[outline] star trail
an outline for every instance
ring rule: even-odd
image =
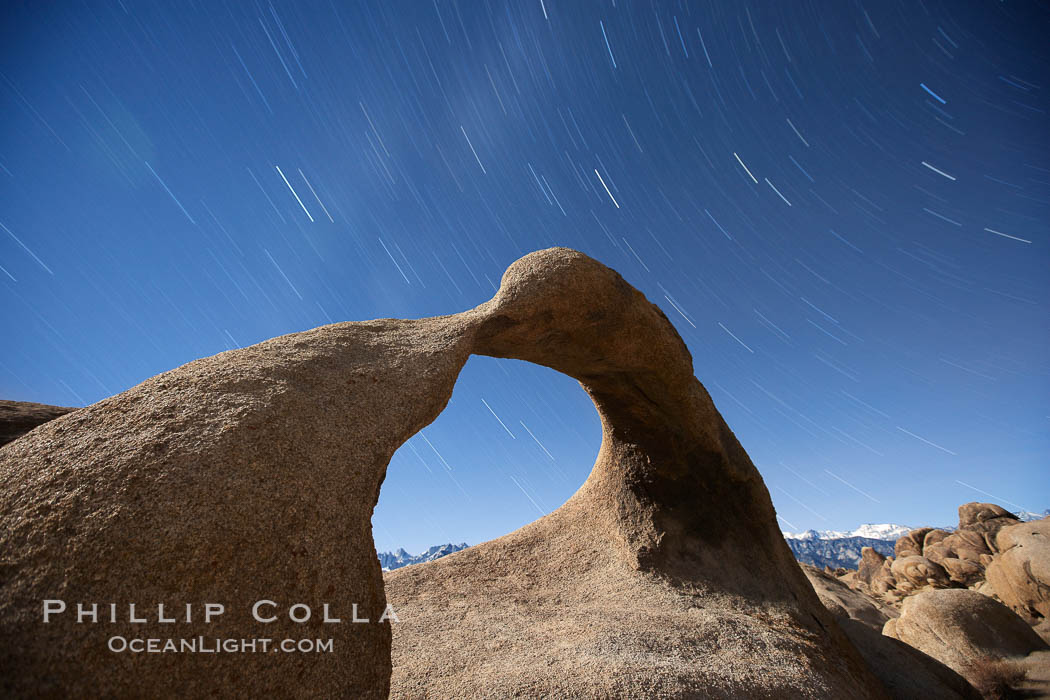
[[[784,522],[849,530],[862,522],[953,524],[957,505],[994,494],[1034,511],[1050,507],[1050,334],[1047,323],[1050,191],[1048,6],[1023,1],[569,2],[555,0],[344,2],[115,2],[16,3],[5,5],[0,66],[0,287],[6,340],[0,362],[2,397],[66,405],[92,403],[193,359],[335,321],[447,314],[475,306],[492,296],[507,265],[525,253],[557,244],[577,248],[615,268],[666,312],[690,348],[698,376],[765,478]],[[394,456],[373,522],[380,551],[493,538],[556,508],[585,480],[601,440],[597,415],[574,380],[523,362],[472,358],[447,410]]]

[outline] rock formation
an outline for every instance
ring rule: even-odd
[[[998,553],[989,564],[986,571],[987,581],[997,597],[1033,624],[1043,623],[1050,618],[1050,518],[1037,521],[1010,525],[998,530],[996,538]]]
[[[56,406],[37,403],[0,400],[0,446],[12,441],[40,425],[60,416],[75,410],[75,408]]]
[[[888,621],[900,615],[894,607],[882,603],[859,591],[852,589],[830,571],[823,571],[802,563],[801,568],[822,602],[894,698],[911,698],[920,697],[926,700],[957,700],[961,698],[974,698],[979,697],[963,678],[941,663],[903,642],[883,635],[881,631]]]
[[[858,565],[856,580],[870,587],[883,568],[883,564],[888,558],[870,547],[864,547],[861,551],[861,559]]]
[[[885,557],[869,548],[864,548],[857,570],[835,576],[839,582],[891,609],[902,609],[901,619],[889,618],[883,632],[949,664],[972,681],[975,687],[987,688],[992,674],[999,673],[996,659],[1005,655],[1024,656],[1040,638],[1044,648],[1050,639],[1050,518],[1025,522],[995,504],[971,503],[959,507],[960,525],[953,533],[942,529],[919,528],[896,540],[895,557]],[[1036,694],[1050,690],[1050,652],[1034,652],[1024,659],[1012,661],[1028,668],[1030,681],[1024,687]],[[856,631],[856,620],[839,622],[874,668],[873,651],[863,646],[872,642]],[[891,690],[895,687],[892,677],[882,679]],[[828,584],[814,583],[819,595]],[[833,601],[828,608],[837,611]]]
[[[923,546],[925,537],[933,528],[919,528],[908,533],[897,540],[894,547],[894,558],[899,559],[909,556],[921,556],[923,551]]]
[[[574,250],[552,249],[528,255],[510,266],[494,299],[448,317],[332,324],[189,363],[115,396],[47,423],[0,449],[0,620],[0,682],[4,696],[179,695],[386,697],[391,675],[391,625],[377,621],[388,597],[399,616],[392,691],[398,696],[471,697],[498,695],[885,698],[883,687],[815,594],[785,545],[761,477],[693,374],[690,353],[663,313],[613,271]],[[604,441],[590,477],[562,508],[503,538],[388,575],[386,593],[371,535],[371,517],[391,454],[444,409],[462,365],[472,353],[529,360],[578,378],[600,412]],[[109,638],[193,638],[331,639],[333,653],[113,653],[106,648]],[[116,623],[76,623],[75,604],[115,604]],[[256,621],[250,609],[257,600],[273,601],[276,621]],[[63,600],[69,609],[43,624],[42,600]],[[193,605],[192,619],[166,626],[157,603],[166,604],[165,617]],[[290,620],[289,605],[311,605],[314,614],[302,625]],[[225,613],[206,623],[204,604],[224,604]],[[342,624],[327,624],[320,608],[325,602]],[[353,604],[369,624],[350,624]],[[133,624],[127,604],[150,622]]]
[[[835,617],[853,619],[880,632],[888,619],[899,616],[899,612],[891,606],[882,603],[851,588],[832,573],[826,572],[802,563],[801,568],[823,604]]]
[[[909,591],[916,590],[925,586],[938,587],[943,587],[947,585],[949,580],[948,575],[943,567],[920,555],[908,555],[893,561],[891,565],[891,571],[896,582],[896,590]]]
[[[0,696],[135,697],[175,694],[182,697],[253,696],[387,697],[390,669],[390,628],[378,620],[385,606],[382,577],[371,535],[371,516],[390,457],[400,444],[435,418],[445,406],[482,314],[469,312],[461,317],[335,324],[195,361],[150,379],[125,392],[51,421],[0,449],[0,620]],[[114,638],[332,639],[333,653],[113,653],[106,645]],[[108,620],[110,603],[117,603],[117,622],[77,623],[76,604],[100,603],[100,620]],[[42,605],[46,599],[64,600],[68,610],[43,624]],[[158,624],[160,602],[168,618],[192,605],[191,623]],[[273,623],[256,622],[251,607],[262,599],[277,603],[262,616],[278,615]],[[313,608],[308,623],[291,622],[288,608],[300,602]],[[206,603],[222,604],[226,612],[205,622]],[[129,604],[150,623],[131,624]],[[351,624],[354,603],[369,624]],[[323,623],[324,603],[340,624]]]
[[[578,697],[653,696],[682,697],[882,695],[879,686],[814,595],[781,538],[763,481],[695,378],[689,353],[664,314],[607,268],[563,252],[549,252],[517,262],[506,274],[489,323],[479,332],[476,352],[537,362],[575,377],[593,399],[603,422],[603,444],[589,479],[560,509],[509,535],[426,564],[399,570],[386,576],[387,594],[403,620],[395,627],[393,693],[395,697],[476,697],[485,695]],[[571,268],[572,273],[550,275],[556,268]]]
[[[905,642],[945,664],[965,677],[971,674],[973,664],[981,659],[1011,657],[1024,657],[1033,652],[1046,649],[1047,645],[1019,616],[1002,604],[978,592],[962,589],[930,589],[904,599],[900,616],[887,622],[885,634]]]
[[[929,543],[924,543],[923,554],[932,561],[940,563],[947,569],[955,572],[952,580],[965,585],[969,585],[983,578],[983,573],[993,554],[997,552],[996,535],[1000,529],[1018,522],[1017,517],[995,504],[979,503],[969,503],[959,507],[959,526],[955,532],[930,538]]]
[[[927,589],[948,588],[973,588],[994,596],[993,587],[986,585],[986,569],[993,561],[1000,550],[996,535],[1002,530],[1018,523],[1018,518],[999,506],[985,503],[968,503],[959,507],[959,527],[953,532],[931,528],[922,528],[912,531],[898,539],[894,548],[895,557],[887,558],[868,548],[863,550],[854,585],[859,589],[886,602],[897,605],[907,596]]]
[[[880,679],[892,698],[896,700],[912,700],[918,698],[925,700],[978,700],[980,696],[965,678],[939,661],[910,645],[885,635],[857,619],[841,617],[838,622],[845,633]],[[894,618],[890,618],[888,624],[893,622]]]

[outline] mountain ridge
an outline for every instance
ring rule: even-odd
[[[820,530],[811,529],[797,533],[783,531],[783,535],[793,554],[799,562],[822,568],[826,566],[833,568],[856,568],[861,556],[860,552],[863,547],[870,547],[884,556],[893,556],[895,541],[916,528],[910,526],[890,523],[865,523],[850,531]],[[434,560],[468,548],[468,544],[464,542],[459,544],[449,543],[432,546],[418,555],[412,555],[402,548],[392,552],[379,552],[378,557],[384,572],[390,572],[403,567]],[[1050,508],[1040,512],[1022,510],[1013,513],[1022,521],[1027,522],[1050,516]],[[953,525],[937,528],[951,532],[956,529]]]
[[[407,566],[431,561],[465,549],[469,546],[465,541],[459,544],[448,543],[432,546],[425,551],[417,555],[412,555],[401,547],[395,552],[378,552],[378,558],[384,572],[392,571]]]
[[[782,531],[783,536],[787,539],[809,540],[816,539],[826,540],[852,538],[857,537],[861,538],[887,540],[899,538],[914,529],[910,526],[890,523],[877,524],[867,523],[849,531],[823,530],[817,530],[811,529],[797,533]]]

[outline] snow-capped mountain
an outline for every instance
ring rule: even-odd
[[[797,561],[821,568],[828,566],[832,568],[857,568],[863,547],[871,547],[884,556],[891,556],[894,552],[895,540],[860,537],[820,538],[814,536],[809,538],[785,538]]]
[[[418,555],[411,555],[401,547],[394,553],[386,552],[378,552],[378,558],[384,571],[391,571],[406,566],[431,561],[464,549],[469,546],[464,542],[457,545],[451,543],[433,546],[426,551]]]
[[[895,541],[915,528],[903,525],[883,523],[879,524],[864,524],[850,531],[818,530],[810,529],[800,533],[782,532],[797,560],[822,568],[828,566],[835,568],[856,568],[860,558],[860,550],[864,547],[871,547],[885,556],[893,555]],[[402,548],[394,552],[379,552],[378,557],[384,571],[391,571],[405,566],[431,561],[464,549],[468,547],[467,543],[455,544],[450,543],[430,547],[427,551],[417,555],[410,554]],[[1037,520],[1050,516],[1050,508],[1041,512],[1021,511],[1014,513],[1023,521]],[[942,526],[943,530],[954,531],[954,526]]]
[[[808,540],[829,540],[859,537],[863,538],[885,540],[895,540],[911,531],[913,527],[895,524],[864,524],[853,530],[847,531],[824,530],[820,531],[810,529],[800,533],[783,532],[785,539]]]
[[[782,532],[797,561],[820,567],[829,566],[833,568],[856,568],[860,558],[860,550],[864,547],[871,547],[884,556],[893,555],[895,541],[915,528],[896,524],[864,524],[851,531],[809,530],[800,533]],[[1041,513],[1026,511],[1014,512],[1023,521],[1035,520],[1050,516],[1050,508]],[[954,532],[955,526],[942,526],[938,529]]]
[[[857,537],[894,541],[914,529],[911,525],[888,524],[864,524],[851,531],[817,530],[812,529],[797,533],[783,531],[783,535],[786,539],[805,540],[830,540]],[[1050,517],[1050,508],[1041,512],[1036,512],[1023,510],[1013,512],[1021,521],[1030,521]],[[954,531],[956,526],[944,525],[937,528],[949,531]]]
[[[914,529],[908,526],[896,524],[864,524],[851,531],[815,530],[811,529],[800,533],[783,532],[785,539],[797,560],[821,568],[828,566],[832,568],[856,568],[860,559],[862,547],[871,547],[880,553],[887,556],[893,554],[895,540]]]

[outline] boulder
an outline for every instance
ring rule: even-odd
[[[867,625],[877,631],[881,631],[885,623],[889,618],[898,616],[898,611],[858,591],[852,589],[833,575],[806,564],[799,564],[823,604],[839,621],[843,619],[852,619]]]
[[[989,597],[999,600],[993,586],[986,580],[982,580],[969,587],[972,588],[971,589]]]
[[[950,535],[939,542],[931,546],[930,556],[941,559],[951,557],[973,562],[980,565],[982,555],[990,555],[992,551],[989,547],[983,533],[975,530],[961,529]]]
[[[914,590],[928,586],[937,587],[946,587],[949,582],[949,576],[943,567],[922,556],[910,555],[893,561],[891,565],[891,569],[898,590]]]
[[[942,529],[930,529],[923,539],[923,552],[924,556],[929,556],[926,552],[927,547],[937,544],[951,534],[947,531]]]
[[[987,563],[998,549],[994,539],[1001,528],[1018,522],[1017,517],[997,505],[985,503],[968,503],[959,507],[959,526],[952,534],[942,530],[928,530],[923,543],[922,552],[923,556],[943,566],[945,559],[953,558],[972,563],[978,567],[982,573],[978,575],[971,574],[972,567],[962,567],[966,572],[959,581],[971,585],[980,578]]]
[[[981,697],[965,679],[949,667],[911,646],[884,634],[857,619],[839,619],[839,624],[887,689],[890,696],[896,700],[977,700]],[[885,624],[892,629],[896,619],[890,618]]]
[[[966,678],[971,672],[971,666],[980,659],[1025,656],[1031,652],[1047,648],[1045,642],[1014,612],[1002,604],[977,592],[965,589],[935,589],[921,592],[904,599],[900,616],[884,627],[884,633],[899,639],[947,665]]]
[[[927,533],[923,541],[922,550],[922,555],[939,564],[944,558],[954,556],[949,546],[944,545],[944,540],[951,536],[950,532],[940,529],[934,529]]]
[[[894,573],[896,590],[906,595],[925,588],[921,581],[926,570],[913,569],[913,563],[905,564],[903,559],[920,555],[937,567],[930,585],[941,587],[948,585],[971,588],[981,586],[985,578],[985,572],[999,548],[994,537],[1001,529],[1017,523],[1017,517],[1000,506],[987,503],[968,503],[959,507],[959,528],[953,532],[928,528],[914,530],[897,540],[896,549],[898,562]],[[945,572],[948,580],[942,580],[941,569]]]
[[[897,618],[891,618],[886,621],[882,630],[883,635],[897,640],[896,626],[896,622]]]
[[[863,547],[861,550],[861,558],[858,566],[857,575],[857,579],[867,585],[871,585],[875,577],[881,569],[887,558],[875,550],[871,547]]]
[[[1033,629],[1050,647],[1050,619],[1044,619],[1033,625]]]
[[[49,405],[37,403],[0,400],[0,446],[6,444],[27,433],[38,426],[75,410],[75,408]]]
[[[396,627],[392,694],[429,697],[534,696],[639,696],[886,697],[881,684],[818,598],[791,555],[760,475],[694,375],[689,351],[664,314],[612,270],[573,250],[551,249],[526,256],[509,267],[495,298],[461,314],[434,318],[333,324],[192,362],[34,430],[0,449],[0,620],[0,689],[5,696],[295,696],[385,698],[391,689],[391,624],[381,619],[389,599],[401,621]],[[371,533],[371,517],[391,454],[445,408],[462,365],[472,353],[527,360],[579,379],[600,414],[604,440],[590,477],[564,506],[514,533],[445,558],[395,571],[383,580]],[[106,646],[114,638],[331,639],[332,653],[113,653]],[[76,604],[113,603],[117,623],[76,623]],[[42,600],[62,600],[67,610],[42,623]],[[170,626],[159,622],[189,604],[193,618]],[[206,620],[204,605],[223,605],[223,613]],[[251,614],[257,601],[266,603],[261,620]],[[352,624],[353,607],[370,623]]]
[[[1002,518],[1018,520],[1016,516],[1000,506],[989,503],[973,502],[961,505],[958,509],[959,519],[959,529],[972,529],[984,523]]]
[[[897,559],[910,556],[922,556],[924,539],[927,534],[933,530],[933,528],[921,528],[912,531],[897,540],[894,547],[894,557]]]
[[[1018,523],[1019,519],[1012,513],[997,505],[988,503],[970,503],[959,506],[959,531],[969,531],[981,536],[988,554],[994,554],[999,550],[996,541],[997,532],[1004,527]]]
[[[893,573],[892,568],[894,561],[894,557],[888,557],[882,561],[881,567],[872,575],[872,579],[870,587],[873,594],[878,595],[884,595],[896,589],[897,582]]]
[[[997,546],[999,553],[987,567],[986,576],[989,583],[1003,602],[1020,614],[1035,621],[1050,618],[1050,517],[1037,521],[1014,524],[1000,529],[997,534]]]
[[[950,557],[942,558],[939,563],[947,573],[951,581],[967,587],[975,585],[983,580],[985,575],[984,567],[980,563],[976,563],[972,561]]]

